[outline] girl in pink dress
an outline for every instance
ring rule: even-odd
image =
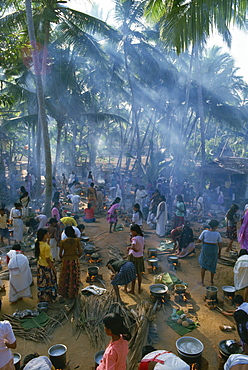
[[[112,233],[112,227],[114,224],[114,231],[116,230],[116,226],[118,221],[117,215],[117,211],[119,207],[119,204],[121,200],[118,196],[111,205],[109,209],[108,208],[107,217],[107,222],[111,224],[110,225],[109,233]]]
[[[131,339],[131,335],[127,327],[124,325],[122,317],[116,313],[110,313],[105,316],[103,320],[104,325],[106,334],[112,338],[107,348],[106,349],[100,364],[96,369],[99,370],[126,370],[126,360],[128,352],[128,343],[127,341]]]

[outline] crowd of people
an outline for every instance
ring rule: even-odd
[[[145,242],[144,223],[156,233],[158,237],[169,237],[174,243],[173,251],[180,259],[195,253],[196,243],[201,243],[201,252],[199,256],[199,264],[201,269],[199,285],[204,285],[206,271],[210,271],[210,282],[213,286],[218,260],[221,256],[222,240],[218,227],[220,222],[213,218],[206,223],[206,209],[212,201],[198,187],[186,183],[182,185],[166,179],[159,179],[154,183],[148,182],[147,186],[141,185],[133,185],[131,177],[123,181],[114,173],[109,182],[106,177],[104,186],[95,186],[93,174],[90,170],[84,186],[79,181],[76,173],[72,171],[68,178],[63,173],[60,182],[53,178],[53,204],[51,208],[51,219],[43,214],[41,209],[39,214],[30,216],[31,193],[22,185],[19,190],[19,196],[8,214],[6,208],[0,208],[0,235],[2,245],[7,238],[9,244],[12,239],[14,243],[7,255],[7,263],[10,274],[9,289],[9,300],[13,305],[20,299],[31,297],[31,286],[33,281],[28,259],[22,251],[22,244],[25,225],[36,238],[34,251],[37,262],[37,293],[39,302],[52,302],[57,300],[58,296],[68,299],[77,298],[80,288],[80,265],[79,260],[83,253],[80,237],[84,235],[85,225],[79,222],[79,215],[83,214],[82,219],[86,224],[96,222],[97,212],[103,211],[106,204],[106,220],[109,225],[108,233],[117,231],[119,214],[123,208],[126,213],[129,204],[132,210],[129,220],[130,228],[130,244],[127,248],[127,258],[109,260],[106,265],[112,273],[111,282],[118,301],[123,304],[118,286],[124,286],[124,293],[134,295],[136,284],[138,294],[142,293],[142,277],[145,270],[144,260]],[[215,196],[217,209],[223,213],[226,221],[226,237],[230,240],[225,252],[232,251],[234,241],[239,241],[241,249],[234,267],[234,286],[237,291],[243,291],[243,296],[236,294],[234,301],[237,310],[224,313],[234,315],[244,352],[241,364],[248,364],[248,252],[248,203],[244,208],[239,233],[237,229],[239,206],[233,203],[225,210],[222,189],[217,187],[211,194]],[[123,322],[123,318],[117,314],[108,314],[103,320],[106,334],[111,337],[111,342],[106,349],[98,370],[125,370],[130,334]],[[188,370],[189,365],[170,352],[153,349],[145,353],[139,366],[139,370],[148,369],[163,370],[171,368],[175,369]],[[0,355],[0,370],[13,370],[13,361],[8,348],[14,349],[16,345],[14,334],[8,322],[0,320]],[[43,356],[35,356],[23,369],[28,369],[39,360],[47,364],[47,370],[53,367]],[[202,232],[195,238],[191,225],[192,221],[202,223]],[[225,366],[225,370],[231,369],[239,363],[239,358],[230,356]],[[71,212],[63,210],[65,204],[70,204]],[[60,262],[59,275],[56,267]]]

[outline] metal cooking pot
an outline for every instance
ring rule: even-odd
[[[168,261],[169,263],[173,263],[178,264],[178,257],[176,256],[168,256]]]
[[[13,353],[13,357],[15,370],[19,370],[20,369],[21,359],[21,355],[18,353]]]
[[[93,245],[89,244],[85,246],[84,249],[85,254],[90,254],[90,255],[95,252],[95,247]]]
[[[53,365],[56,369],[63,369],[66,365],[66,356],[67,348],[65,345],[61,344],[57,344],[49,348],[48,353],[51,361]]]
[[[156,248],[148,248],[148,257],[156,257],[158,252]]]
[[[158,258],[148,258],[148,263],[152,266],[157,266],[158,262]]]
[[[168,287],[166,285],[162,284],[154,284],[149,287],[149,289],[151,294],[156,297],[160,297],[167,293],[168,289]]]
[[[224,296],[233,298],[235,294],[236,290],[235,287],[231,286],[223,286],[222,288],[224,295]]]
[[[193,357],[201,355],[204,349],[204,346],[202,342],[196,338],[194,337],[185,336],[180,338],[176,341],[176,347],[178,352],[181,354],[188,356]]]
[[[94,357],[95,363],[95,369],[98,367],[103,357],[105,350],[100,350],[102,351],[97,352]]]
[[[185,292],[187,288],[187,286],[183,284],[175,284],[174,289],[177,294],[180,294],[185,293]]]
[[[89,267],[88,268],[88,272],[90,276],[94,275],[98,275],[99,268],[97,267],[99,266],[91,266]]]
[[[90,238],[91,237],[85,236],[81,236],[81,240],[84,242],[88,242]]]
[[[206,298],[210,300],[216,300],[217,298],[217,296],[218,288],[214,286],[207,286],[206,289]]]

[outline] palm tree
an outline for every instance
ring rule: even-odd
[[[27,23],[30,43],[32,47],[32,54],[34,66],[34,70],[36,82],[36,86],[37,96],[39,111],[39,118],[42,128],[43,139],[45,156],[46,174],[46,192],[44,212],[47,216],[50,216],[51,203],[52,193],[52,165],[51,156],[50,141],[48,129],[48,125],[46,113],[44,92],[43,87],[41,75],[41,66],[39,60],[36,40],[33,20],[32,9],[30,0],[25,0],[26,7]]]

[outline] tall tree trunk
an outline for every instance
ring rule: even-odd
[[[38,116],[37,128],[36,135],[36,179],[37,177],[36,186],[36,198],[39,199],[41,195],[41,144],[40,146],[41,140],[41,124],[39,114]]]
[[[30,43],[32,47],[32,54],[34,66],[34,70],[36,81],[36,85],[37,97],[39,109],[39,115],[41,122],[43,137],[45,154],[46,178],[46,192],[44,212],[47,216],[50,216],[51,205],[52,191],[52,164],[51,157],[50,142],[46,112],[45,107],[45,101],[43,88],[41,74],[41,70],[39,61],[34,28],[34,26],[32,13],[31,0],[25,0],[26,8],[26,15],[27,19],[28,31]]]
[[[63,126],[63,122],[58,121],[57,124],[57,141],[56,152],[55,159],[53,167],[53,175],[56,176],[57,168],[60,156],[60,147],[62,131]]]
[[[201,184],[201,188],[203,187],[204,183],[204,168],[206,164],[205,140],[205,124],[204,113],[203,100],[202,87],[201,70],[201,66],[199,56],[199,46],[197,43],[195,46],[195,51],[197,78],[197,92],[198,106],[198,110],[200,122],[201,145],[201,178],[200,180]]]

